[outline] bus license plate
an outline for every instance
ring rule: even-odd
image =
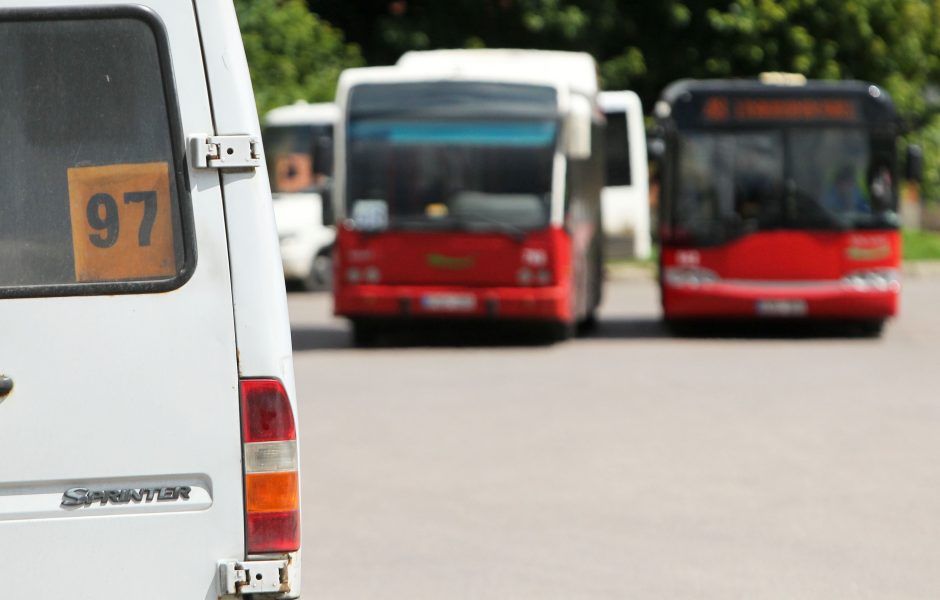
[[[779,317],[796,317],[805,316],[808,311],[806,302],[803,300],[759,300],[756,304],[756,313],[758,316]]]
[[[422,296],[421,303],[422,308],[428,311],[441,312],[467,312],[476,309],[476,297],[471,294],[429,294]]]

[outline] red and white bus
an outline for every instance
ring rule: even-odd
[[[897,313],[900,288],[899,270],[901,253],[897,211],[897,118],[891,99],[879,86],[857,81],[810,81],[790,78],[746,81],[679,81],[666,89],[655,111],[665,142],[659,224],[661,246],[660,279],[663,312],[667,323],[677,324],[690,319],[739,318],[814,318],[858,321],[871,334],[879,333],[885,320]]]
[[[342,118],[336,137],[336,209],[339,226],[335,250],[334,313],[351,319],[355,343],[366,344],[389,322],[439,318],[520,320],[544,324],[558,337],[569,337],[577,324],[593,320],[601,295],[603,264],[600,194],[603,183],[603,117],[597,109],[595,63],[588,55],[556,52],[463,50],[408,54],[397,66],[348,70],[341,76],[337,96]]]

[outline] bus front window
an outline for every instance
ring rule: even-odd
[[[788,137],[789,151],[792,163],[793,199],[793,219],[798,226],[806,227],[833,222],[848,228],[889,226],[894,220],[892,199],[891,165],[872,156],[873,146],[869,132],[856,128],[836,128],[804,129],[792,130]],[[879,193],[879,185],[888,189]]]
[[[298,125],[294,126],[270,126],[264,129],[263,135],[268,171],[273,193],[305,193],[321,191],[327,184],[331,176],[331,157],[319,155],[329,151],[320,141],[332,139],[333,131],[332,125]]]
[[[675,224],[696,238],[704,240],[725,239],[739,235],[748,227],[752,229],[771,227],[780,220],[781,202],[784,178],[784,154],[783,137],[778,131],[739,133],[690,133],[682,138],[680,144],[679,191],[675,208]]]
[[[871,136],[860,128],[826,127],[730,132],[689,132],[679,138],[678,193],[674,201],[673,226],[702,243],[718,243],[757,231],[773,229],[842,229],[892,226],[894,222],[891,197],[891,163],[873,158]]]
[[[351,122],[349,129],[349,213],[354,220],[375,221],[371,218],[357,219],[357,212],[380,210],[385,212],[388,226],[399,228],[453,228],[476,229],[510,228],[530,230],[547,227],[557,124],[553,121],[402,121],[363,120]]]

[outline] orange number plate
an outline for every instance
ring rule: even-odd
[[[76,282],[90,282],[162,278],[174,276],[177,271],[170,189],[169,163],[153,163],[74,168],[68,170],[69,193]]]

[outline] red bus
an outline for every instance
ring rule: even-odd
[[[890,96],[878,86],[858,81],[814,81],[783,84],[757,81],[689,80],[676,82],[665,90],[655,112],[665,141],[659,221],[661,247],[659,276],[663,313],[668,324],[677,325],[692,319],[745,318],[796,318],[853,320],[877,336],[885,320],[897,313],[900,288],[899,270],[901,253],[897,211],[897,118]]]
[[[389,323],[420,319],[513,320],[541,324],[557,338],[569,337],[578,323],[592,320],[600,300],[603,263],[599,197],[603,181],[603,116],[596,110],[595,89],[583,90],[559,78],[524,76],[509,68],[515,55],[468,51],[449,52],[483,59],[481,69],[465,63],[455,74],[450,56],[442,66],[368,68],[344,72],[337,96],[342,122],[337,134],[335,199],[339,225],[335,250],[334,313],[351,319],[356,344],[368,344]],[[587,58],[590,77],[596,81],[590,56],[574,55]]]

